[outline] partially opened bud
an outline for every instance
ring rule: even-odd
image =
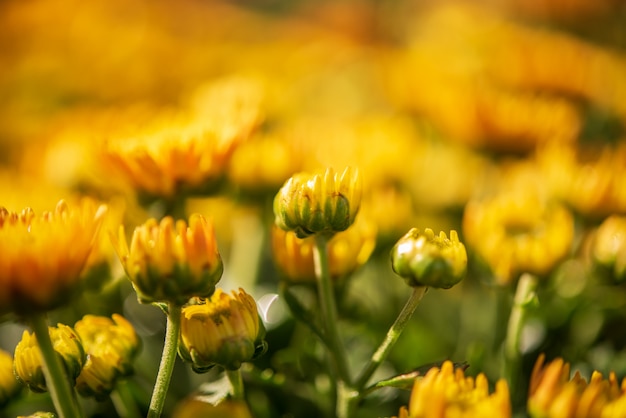
[[[231,295],[224,293],[220,288],[212,296],[203,303],[182,307],[179,353],[184,360],[192,363],[194,371],[201,373],[216,365],[220,365],[227,369],[238,369],[243,362],[250,361],[265,348],[263,329],[260,323],[255,300],[242,289],[237,292],[233,291]]]
[[[340,175],[330,168],[323,173],[313,174],[299,173],[291,177],[283,186],[274,199],[274,205],[275,223],[282,229],[295,232],[299,238],[319,233],[331,235],[337,232],[346,230],[354,221],[360,207],[362,188],[360,178],[357,170],[348,168]]]
[[[223,272],[223,265],[217,246],[213,225],[200,215],[194,213],[189,220],[189,227],[184,220],[175,221],[169,216],[162,219],[159,223],[153,218],[135,229],[129,249],[122,227],[115,243],[117,252],[141,302],[145,303],[158,302],[172,302],[181,306],[194,296],[207,297],[213,294],[216,284],[220,279]]]
[[[467,254],[464,245],[460,242],[456,231],[451,230],[449,240],[443,231],[437,237],[432,230],[428,228],[422,233],[414,227],[394,245],[391,253],[392,269],[399,275],[404,278],[409,286],[427,286],[437,288],[449,288],[460,282],[464,278],[467,268]]]
[[[37,342],[36,336],[25,330],[21,340],[16,347],[14,359],[14,372],[19,379],[34,392],[46,392],[47,388],[43,371],[43,361],[41,352]],[[58,324],[57,327],[49,327],[50,336],[54,349],[61,359],[69,377],[73,381],[77,378],[81,371],[86,360],[86,355],[79,335],[69,326],[62,324]]]

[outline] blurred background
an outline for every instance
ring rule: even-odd
[[[466,240],[468,203],[513,191],[538,195],[542,202],[557,202],[572,214],[575,230],[566,254],[540,272],[539,304],[524,328],[522,343],[526,375],[540,352],[563,357],[586,376],[594,369],[626,376],[626,290],[618,277],[597,273],[589,254],[597,228],[609,215],[626,215],[626,3],[619,0],[384,1],[372,0],[145,1],[3,0],[0,11],[0,204],[16,212],[29,205],[38,212],[52,209],[58,199],[88,194],[110,204],[109,229],[124,222],[128,231],[151,216],[161,216],[175,200],[185,213],[199,212],[213,218],[226,270],[220,286],[233,289],[242,286],[257,299],[268,333],[269,352],[254,363],[255,369],[284,376],[290,387],[260,377],[249,367],[246,384],[253,411],[257,417],[323,416],[318,396],[328,390],[328,381],[319,374],[320,346],[291,316],[276,290],[284,275],[273,260],[271,237],[273,195],[294,172],[330,167],[358,166],[365,182],[362,215],[377,226],[376,247],[366,263],[339,286],[342,331],[354,370],[367,360],[411,292],[390,268],[388,251],[411,227],[458,231],[470,255],[468,278],[454,289],[429,291],[377,378],[383,378],[447,359],[468,364],[467,374],[486,373],[492,383],[500,376],[499,354],[518,271],[502,280],[479,245],[493,231],[481,228]],[[139,305],[104,232],[98,251],[100,269],[89,274],[89,288],[78,303],[51,314],[51,320],[72,324],[83,315],[122,313],[134,324],[144,343],[130,382],[141,409],[146,409],[161,352],[165,317],[156,307]],[[158,153],[188,139],[187,128],[199,124],[213,132],[210,170],[184,157],[161,161]],[[196,375],[181,363],[176,367],[166,409],[170,416],[180,402],[214,376]],[[408,401],[408,391],[382,390],[367,398],[363,416],[392,416]],[[24,393],[0,414],[6,418],[50,407],[47,396]],[[12,353],[24,327],[10,320],[0,324],[0,348]],[[91,416],[114,416],[112,401],[85,401]],[[132,161],[129,150],[144,149],[154,163]],[[303,285],[300,296],[305,300],[313,291]],[[526,211],[524,204],[501,210]],[[190,181],[193,191],[178,186]]]

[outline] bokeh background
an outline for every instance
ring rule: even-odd
[[[88,194],[110,204],[109,229],[123,223],[129,229],[162,212],[164,203],[136,195],[137,186],[109,160],[110,151],[131,144],[179,140],[181,119],[215,124],[232,139],[214,174],[215,186],[194,195],[177,195],[186,213],[197,212],[213,217],[225,267],[223,288],[243,287],[258,300],[268,331],[269,353],[254,363],[258,370],[266,369],[299,383],[286,388],[248,375],[247,394],[257,417],[321,416],[317,395],[329,387],[319,371],[320,347],[291,316],[276,293],[281,274],[273,262],[270,241],[272,197],[292,173],[329,166],[358,166],[364,180],[363,214],[375,222],[379,234],[371,259],[340,288],[341,327],[354,370],[368,359],[411,291],[389,268],[390,247],[411,227],[458,231],[464,241],[463,212],[470,201],[508,191],[530,191],[565,205],[575,218],[575,235],[568,255],[542,277],[538,303],[523,331],[522,347],[527,375],[540,351],[550,358],[562,356],[586,376],[594,369],[626,376],[626,288],[591,269],[587,248],[597,226],[611,214],[626,214],[626,4],[618,0],[401,1],[353,0],[146,1],[4,0],[0,4],[0,205],[16,211],[29,205],[38,212],[52,209],[58,199]],[[454,289],[429,291],[378,377],[383,378],[447,359],[468,364],[467,374],[485,373],[493,383],[500,375],[500,351],[515,283],[497,283],[489,266],[475,253],[473,242],[466,242],[470,258],[468,278]],[[77,304],[50,314],[52,320],[72,324],[85,313],[108,315],[119,311],[133,322],[144,343],[131,383],[142,409],[147,407],[163,340],[165,318],[157,308],[139,304],[104,233],[99,247],[102,268]],[[184,398],[212,377],[194,374],[182,362],[176,367],[166,409],[170,415]],[[408,400],[408,391],[382,390],[367,398],[363,416],[391,416]],[[3,418],[50,407],[46,395],[23,394],[0,413]],[[0,348],[12,352],[24,327],[11,320],[0,323]],[[111,402],[86,401],[90,416],[115,415]]]

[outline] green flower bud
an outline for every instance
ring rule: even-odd
[[[238,369],[242,363],[251,360],[265,349],[263,329],[260,323],[257,311],[256,303],[253,298],[240,288],[238,292],[233,291],[231,296],[220,289],[217,289],[213,296],[204,303],[186,306],[182,308],[179,353],[183,360],[192,363],[192,368],[199,373],[206,371],[217,364],[232,370]]]
[[[362,188],[357,169],[346,168],[341,175],[335,173],[332,168],[328,168],[325,173],[312,175],[304,173],[299,173],[291,177],[283,186],[274,199],[274,205],[275,223],[282,229],[288,231],[294,231],[300,239],[318,233],[331,235],[337,232],[346,230],[354,221],[360,207]]]
[[[93,396],[97,399],[105,397],[113,390],[118,378],[131,374],[133,370],[132,362],[140,347],[140,342],[132,325],[120,315],[113,314],[112,319],[106,317],[87,315],[75,324],[75,329],[82,339],[84,348],[88,355],[86,363],[76,381],[76,387],[79,393],[84,396]]]
[[[21,340],[16,347],[14,359],[14,372],[21,382],[35,392],[46,392],[47,388],[43,371],[43,359],[37,341],[36,336],[25,330]],[[65,368],[70,379],[74,381],[80,373],[86,360],[86,356],[79,335],[69,326],[62,324],[58,324],[57,327],[49,327],[49,333],[54,349],[59,356]]]
[[[194,213],[189,220],[189,227],[184,220],[175,221],[170,217],[166,217],[159,223],[153,218],[135,229],[129,248],[122,227],[115,243],[117,252],[126,271],[142,303],[167,302],[183,305],[193,296],[208,297],[215,291],[215,285],[220,279],[223,272],[223,265],[218,249],[213,224],[200,215]]]
[[[0,350],[0,407],[6,404],[18,393],[21,386],[19,382],[16,378],[13,372],[13,359],[11,355],[5,351]]]
[[[449,240],[443,231],[437,237],[432,230],[428,228],[421,234],[418,229],[413,228],[395,244],[391,253],[392,269],[399,275],[404,278],[409,286],[425,286],[448,289],[458,283],[465,277],[467,266],[467,255],[465,247],[459,240],[456,231],[451,230]]]
[[[626,217],[613,215],[606,219],[598,228],[592,246],[592,258],[596,268],[616,283],[620,283],[626,280]]]

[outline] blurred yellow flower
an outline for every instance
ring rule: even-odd
[[[36,336],[24,330],[21,341],[16,345],[14,360],[14,372],[21,382],[35,392],[46,392],[47,388],[43,370],[42,355],[38,345]],[[50,336],[54,349],[61,359],[67,373],[72,382],[78,377],[86,361],[86,354],[83,348],[81,340],[79,336],[71,327],[60,323],[55,327],[48,327]]]
[[[367,262],[376,245],[376,233],[377,229],[374,223],[362,215],[356,219],[354,224],[344,231],[336,233],[327,243],[330,276],[334,280],[340,280],[350,275],[361,266]],[[314,237],[298,238],[294,231],[286,231],[273,224],[272,233],[272,255],[275,263],[282,273],[285,279],[291,282],[305,282],[316,283],[316,278],[313,253],[316,245]]]
[[[281,229],[294,231],[299,238],[319,233],[332,235],[337,232],[346,230],[354,221],[358,212],[361,202],[362,187],[358,171],[349,167],[340,174],[329,168],[323,173],[314,174],[300,173],[294,175],[285,183],[274,199],[274,206],[275,222]]]
[[[177,404],[173,414],[173,418],[194,418],[198,417],[209,418],[252,418],[253,416],[246,402],[242,400],[229,399],[225,399],[215,405],[215,404],[203,400],[201,396],[195,396],[183,400]]]
[[[13,357],[7,352],[3,350],[0,350],[0,406],[7,404],[18,392],[21,386],[13,371]]]
[[[542,276],[547,275],[568,253],[574,237],[574,223],[572,215],[566,208],[558,204],[549,204],[541,199],[537,194],[517,191],[500,194],[488,199],[470,201],[466,206],[463,219],[463,228],[468,246],[487,262],[499,284],[508,284],[515,280],[519,274],[526,272]]]
[[[242,362],[250,361],[264,346],[262,329],[259,319],[255,300],[241,288],[228,294],[219,289],[208,300],[201,300],[199,304],[185,306],[182,311],[179,353],[184,360],[191,363],[194,371],[201,373],[216,365],[220,365],[227,369],[238,369]]]
[[[461,368],[454,369],[452,362],[446,360],[440,368],[436,367],[430,369],[423,378],[416,379],[411,394],[408,409],[404,407],[400,410],[399,418],[482,418],[489,417],[508,418],[512,415],[508,387],[506,381],[500,379],[496,384],[495,391],[490,394],[488,381],[484,374],[480,374],[475,378],[465,376]]]
[[[465,276],[467,268],[467,255],[465,247],[459,240],[456,230],[451,230],[449,239],[443,231],[436,237],[432,229],[426,228],[422,234],[417,228],[413,228],[396,242],[391,252],[391,261],[394,272],[403,277],[409,286],[426,286],[447,289],[459,283]]]
[[[189,227],[184,220],[175,221],[172,217],[164,217],[159,224],[153,217],[134,230],[129,248],[122,224],[117,237],[113,237],[114,244],[123,266],[133,285],[141,302],[145,303],[170,301],[181,306],[194,296],[203,297],[212,296],[216,283],[220,280],[223,270],[223,265],[217,246],[213,224],[198,214],[192,214],[189,219]]]
[[[27,208],[20,213],[10,212],[4,208],[0,208],[0,288],[0,312],[12,311],[22,314],[51,310],[67,302],[79,287],[81,274],[95,241],[106,209],[104,205],[98,206],[93,200],[84,199],[75,205],[69,205],[64,201],[60,201],[53,212],[45,212],[39,216]]]
[[[545,365],[545,355],[541,354],[538,358],[532,372],[527,405],[530,416],[534,418],[567,418],[590,417],[615,418],[625,416],[626,412],[626,379],[619,385],[615,373],[611,372],[608,379],[604,379],[601,373],[594,371],[588,383],[577,371],[570,379],[570,365],[559,358]]]
[[[79,393],[84,396],[94,396],[99,399],[109,394],[114,388],[118,378],[132,374],[134,357],[138,352],[140,345],[140,341],[131,323],[119,314],[113,314],[111,318],[100,316],[86,315],[74,325],[74,329],[80,337],[88,359],[76,381],[76,387]]]
[[[604,220],[597,229],[591,245],[591,254],[594,264],[612,280],[619,283],[623,282],[626,278],[626,217],[622,216],[613,215]]]

